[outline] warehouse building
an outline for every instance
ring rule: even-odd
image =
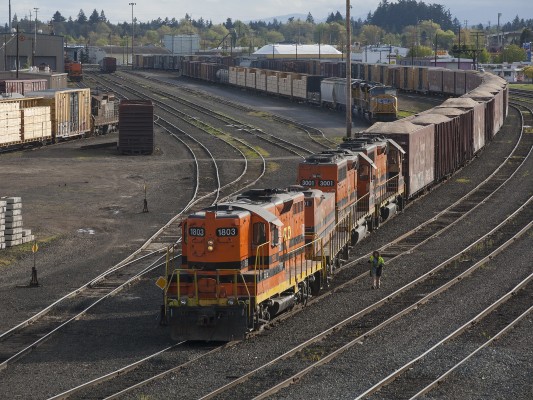
[[[18,69],[27,69],[30,67],[40,67],[44,70],[46,66],[52,71],[61,73],[64,72],[64,38],[61,36],[51,35],[40,33],[31,33],[21,32],[17,35],[16,33],[5,33],[0,36],[2,43],[0,47],[0,70],[4,71],[17,70],[17,37],[18,39]]]
[[[334,47],[330,45],[324,44],[300,45],[296,44],[269,44],[262,47],[252,54],[260,58],[287,58],[292,59],[296,58],[307,59],[317,59],[321,58],[328,59],[342,59],[343,54]]]

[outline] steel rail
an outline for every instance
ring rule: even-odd
[[[51,337],[51,335],[55,333],[70,323],[77,320],[95,306],[104,300],[119,292],[125,287],[136,281],[146,273],[150,272],[166,264],[164,263],[157,264],[157,262],[167,256],[165,254],[153,263],[119,285],[87,306],[82,310],[42,336],[40,338],[0,363],[0,371],[6,369],[8,365],[20,358],[22,356],[34,349]]]
[[[480,321],[502,304],[507,301],[517,293],[521,289],[529,283],[533,278],[533,273],[523,280],[510,291],[501,297],[454,331],[436,343],[418,356],[412,359],[364,392],[358,395],[355,399],[360,400],[374,393],[394,380],[410,368],[416,363],[447,342],[455,338]],[[473,355],[483,348],[495,338],[493,338],[485,343],[472,354],[453,367],[448,373],[455,369]],[[434,383],[427,385],[432,387],[440,381],[439,377]],[[430,390],[428,390],[417,393],[414,398]],[[508,326],[503,330],[505,331],[510,327]],[[532,226],[530,224],[528,229]]]
[[[275,120],[282,123],[294,125],[304,131],[310,139],[318,145],[325,149],[330,149],[333,147],[323,144],[311,135],[310,130],[317,132],[319,136],[327,142],[336,147],[337,143],[328,138],[324,135],[323,131],[317,128],[311,127],[289,118],[269,112],[268,114]],[[193,89],[187,86],[173,82],[166,81],[162,79],[151,76],[149,78],[142,74],[133,72],[127,75],[134,75],[152,81],[154,80],[168,86],[169,84],[189,93],[199,96],[213,98],[213,95],[197,89]],[[227,99],[216,96],[217,101],[238,110],[249,112],[255,111],[253,108]]]
[[[461,274],[425,296],[418,301],[361,335],[352,340],[296,374],[260,394],[260,395],[253,398],[257,400],[263,399],[298,381],[304,376],[316,368],[329,362],[349,349],[396,320],[427,302],[431,299],[457,283],[480,267],[490,261],[497,255],[501,253],[517,239],[528,232],[533,225],[533,220],[517,234],[502,245],[493,251],[487,256],[477,262],[472,266]],[[390,300],[390,296],[388,296],[385,301]],[[354,319],[355,314],[348,319]],[[202,399],[212,398],[207,396]],[[365,396],[362,393],[359,398]],[[334,327],[328,329],[333,331]]]
[[[412,397],[411,399],[415,399],[428,392],[434,388],[439,385],[451,374],[458,368],[465,363],[479,352],[489,345],[494,341],[498,339],[519,323],[521,320],[533,312],[533,305],[529,308],[520,315],[512,321],[503,329],[491,338],[477,349],[471,353],[453,367],[443,374],[433,382],[428,385]],[[527,278],[530,279],[532,275]]]
[[[533,195],[514,212],[497,226],[474,242],[456,254],[424,274],[385,297],[359,311],[311,338],[279,356],[264,365],[253,370],[233,381],[201,398],[204,400],[212,398],[224,392],[230,388],[248,379],[254,374],[265,368],[270,366],[281,360],[293,355],[302,350],[310,345],[320,341],[334,332],[374,310],[379,308],[390,301],[409,290],[462,257],[464,253],[474,248],[486,238],[492,235],[503,227],[519,213],[523,211],[533,200]],[[430,298],[431,293],[413,304],[413,305],[385,321],[359,337],[358,339],[364,338],[378,330],[425,302]],[[491,257],[490,256],[481,260],[464,272],[465,275],[487,262]],[[451,280],[452,284],[462,279],[457,277]],[[300,376],[293,376],[296,380]],[[290,378],[283,382],[289,382]],[[531,221],[529,227],[533,224]],[[481,264],[482,260],[486,260]]]

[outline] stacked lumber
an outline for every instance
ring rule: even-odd
[[[26,108],[22,110],[23,128],[23,140],[27,141],[28,140],[40,138],[48,138],[52,136],[51,110],[49,106],[36,107]]]
[[[0,197],[0,209],[4,209],[4,213],[0,212],[0,222],[4,220],[4,224],[0,224],[0,235],[3,239],[2,246],[0,243],[0,248],[11,247],[33,241],[34,237],[29,229],[23,229],[22,214],[22,199],[19,197]]]
[[[14,103],[0,103],[0,145],[6,143],[17,142],[21,140],[21,114],[20,107],[19,103],[12,102]]]

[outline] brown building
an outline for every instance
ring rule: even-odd
[[[17,35],[18,37],[18,65],[19,69],[26,69],[33,66],[47,65],[53,72],[64,72],[64,38],[60,36],[28,32],[19,32],[19,34],[13,33],[8,33],[0,34],[0,71],[15,70],[17,67]]]

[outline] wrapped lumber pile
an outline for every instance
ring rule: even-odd
[[[0,145],[8,143],[18,142],[21,141],[21,114],[20,107],[19,103],[14,102],[12,103],[0,103]]]
[[[26,108],[22,110],[23,128],[23,132],[22,136],[24,141],[41,138],[48,138],[52,136],[51,108],[48,106],[36,107]]]
[[[0,210],[4,209],[4,213],[0,212],[0,222],[4,220],[4,224],[0,224],[0,248],[10,247],[33,241],[34,237],[29,229],[23,229],[22,214],[22,201],[20,197],[0,197]]]

